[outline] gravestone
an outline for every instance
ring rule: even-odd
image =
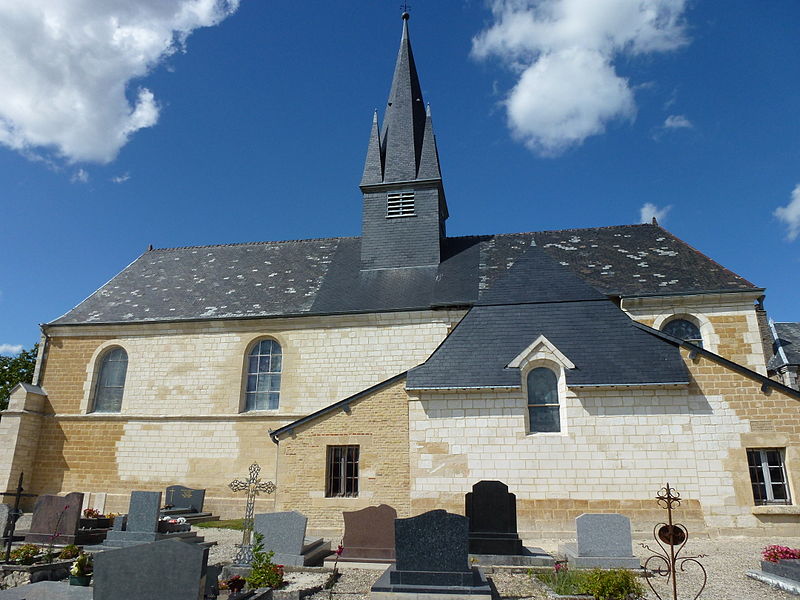
[[[524,548],[517,532],[516,507],[516,495],[508,492],[508,486],[499,481],[481,481],[472,486],[472,492],[467,493],[465,499],[465,512],[469,520],[469,539],[470,553],[484,555],[522,555]]]
[[[344,549],[340,557],[342,561],[382,562],[394,560],[395,556],[394,544],[397,513],[395,509],[385,504],[378,506],[371,506],[358,511],[343,512],[344,524],[344,534],[342,544]]]
[[[418,598],[425,594],[451,594],[453,598],[461,596],[484,600],[491,598],[491,589],[482,571],[476,567],[470,567],[468,555],[469,543],[468,519],[464,516],[448,513],[443,510],[434,510],[418,516],[395,521],[395,547],[396,563],[388,568],[371,589],[371,599],[378,600],[393,598]]]
[[[131,501],[128,510],[128,518],[127,531],[154,533],[158,530],[158,519],[160,515],[161,507],[161,492],[131,492]]]
[[[52,495],[43,495],[38,498],[34,506],[30,528],[25,537],[25,543],[36,543],[71,544],[75,543],[80,520],[83,497],[82,493],[74,492],[64,496]]]
[[[640,568],[640,560],[633,555],[630,519],[624,515],[612,513],[608,514],[583,514],[576,518],[577,544],[563,544],[560,549],[566,556],[570,564],[577,567],[594,568],[623,568],[636,569]]]
[[[9,519],[11,511],[11,507],[5,504],[0,504],[0,537],[4,536],[7,530],[9,523]]]
[[[330,553],[330,542],[325,542],[321,539],[306,538],[307,517],[295,511],[258,514],[254,516],[254,531],[264,536],[263,542],[265,551],[270,551],[274,552],[272,563],[290,566],[308,566],[321,563],[322,559]]]
[[[94,558],[94,600],[118,600],[132,598],[139,600],[203,600],[206,588],[208,549],[197,544],[191,544],[176,540],[164,540],[97,553]]]
[[[194,489],[179,485],[173,485],[166,487],[165,504],[170,505],[175,509],[189,509],[194,512],[199,513],[203,512],[205,489]]]

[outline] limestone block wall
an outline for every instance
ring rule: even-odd
[[[309,518],[309,528],[318,534],[335,539],[340,538],[343,532],[342,511],[352,511],[384,503],[394,507],[400,517],[410,516],[409,486],[408,402],[403,380],[350,404],[350,414],[341,411],[324,416],[299,427],[292,434],[281,437],[279,444],[277,510],[299,510]],[[331,445],[360,445],[358,497],[325,497],[327,447]]]
[[[407,313],[160,325],[62,327],[49,329],[48,354],[39,383],[48,391],[40,433],[26,442],[38,449],[32,489],[35,493],[108,492],[107,511],[126,511],[130,490],[163,491],[167,485],[179,484],[207,489],[206,506],[224,517],[242,516],[244,500],[226,487],[234,477],[246,477],[250,463],[259,462],[264,479],[275,479],[276,448],[268,436],[268,432],[423,362],[464,312],[423,311]],[[246,355],[253,342],[267,335],[281,342],[284,358],[280,407],[276,410],[242,412]],[[128,367],[121,413],[115,414],[89,412],[98,359],[105,349],[119,344],[128,352]],[[272,510],[274,499],[261,499],[258,510]]]
[[[2,419],[0,419],[0,441],[2,442],[0,456],[0,491],[15,491],[19,481],[19,475],[23,474],[23,486],[26,490],[30,489],[36,461],[38,446],[38,441],[43,420],[42,414],[45,397],[37,393],[30,393],[22,386],[17,386],[10,398],[8,409],[2,412]]]
[[[631,517],[635,529],[648,532],[664,515],[652,499],[668,480],[685,498],[679,517],[691,527],[719,530],[731,528],[798,527],[798,507],[754,507],[745,449],[755,447],[785,447],[792,488],[800,493],[800,468],[795,467],[800,449],[796,420],[800,415],[800,402],[774,392],[765,397],[758,384],[718,366],[687,360],[698,381],[687,389],[628,389],[567,391],[562,400],[566,426],[560,433],[526,433],[526,401],[521,392],[505,390],[423,392],[411,398],[409,420],[412,513],[439,508],[464,513],[464,494],[480,479],[502,479],[517,496],[518,522],[521,532],[574,532],[574,518],[585,511],[621,512]],[[763,515],[778,508],[779,515]]]
[[[128,367],[121,413],[131,415],[202,415],[239,414],[244,408],[246,356],[253,344],[264,337],[271,337],[281,344],[283,355],[280,407],[268,413],[295,419],[377,383],[423,362],[445,337],[449,328],[463,316],[463,311],[420,311],[404,313],[174,324],[136,324],[117,326],[54,327],[49,330],[48,356],[40,383],[47,388],[52,411],[57,414],[90,413],[100,357],[111,346],[122,346],[128,354]]]
[[[690,296],[669,296],[642,298],[626,298],[622,300],[622,307],[633,319],[660,330],[669,319],[677,316],[694,322],[700,329],[706,349],[758,372],[766,376],[766,363],[770,357],[765,356],[758,316],[754,303],[760,293],[745,293],[707,294]]]
[[[227,484],[235,478],[247,478],[249,465],[256,461],[262,466],[264,479],[274,479],[275,449],[268,436],[268,431],[275,423],[268,418],[231,420],[199,419],[189,421],[164,419],[132,420],[117,417],[91,418],[44,418],[32,487],[38,493],[61,493],[71,491],[107,492],[106,511],[127,512],[130,490],[161,491],[174,483],[206,489],[206,508],[226,518],[242,517],[245,498],[229,491]],[[271,510],[274,500],[266,497],[260,501],[260,509]]]

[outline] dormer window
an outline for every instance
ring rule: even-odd
[[[415,215],[414,200],[414,191],[409,192],[391,193],[387,193],[387,218],[406,217]]]

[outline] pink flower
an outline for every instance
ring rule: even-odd
[[[337,556],[340,556],[342,553],[344,549],[342,545],[340,543],[337,548],[335,552]]]
[[[554,566],[555,572],[558,573],[562,571],[566,571],[567,569],[567,564],[565,563],[556,563]]]

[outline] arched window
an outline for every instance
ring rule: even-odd
[[[95,389],[93,407],[93,412],[120,412],[126,376],[128,360],[126,351],[120,347],[115,347],[102,355]]]
[[[699,328],[693,323],[684,319],[674,319],[665,324],[662,329],[665,333],[702,347],[703,343]]]
[[[254,410],[277,409],[279,405],[279,399],[281,379],[282,356],[281,347],[277,341],[270,339],[264,339],[254,345],[248,356],[248,363],[246,397],[246,405],[245,410],[249,411]]]
[[[558,382],[556,374],[548,368],[539,367],[530,371],[527,376],[527,389],[530,432],[560,432],[560,416],[558,392]]]

